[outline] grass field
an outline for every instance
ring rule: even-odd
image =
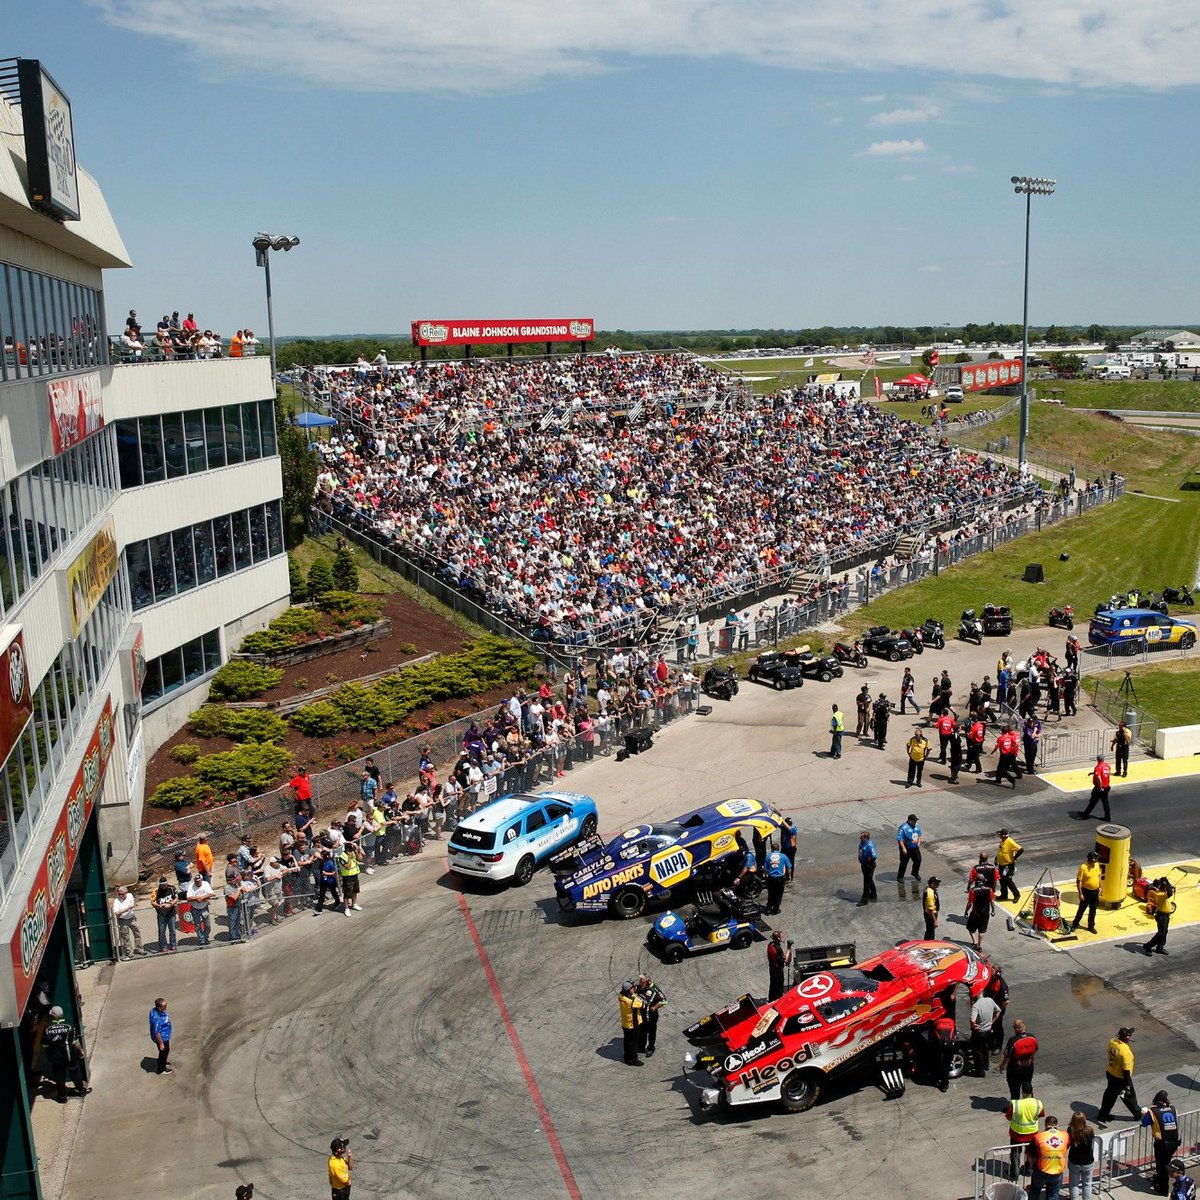
[[[1200,664],[1195,660],[1183,659],[1168,663],[1133,667],[1131,673],[1136,691],[1138,705],[1166,727],[1196,723],[1200,713]],[[1118,689],[1124,677],[1124,670],[1088,677],[1088,683],[1093,678]]]
[[[1133,409],[1200,413],[1200,383],[1189,380],[1151,381],[1134,380],[1092,381],[1065,380],[1061,381],[1032,379],[1031,383],[1040,396],[1056,395],[1066,407],[1100,409]]]

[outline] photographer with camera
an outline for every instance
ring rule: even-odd
[[[331,1192],[331,1200],[350,1200],[352,1160],[347,1138],[337,1137],[331,1142],[328,1163],[328,1173]]]

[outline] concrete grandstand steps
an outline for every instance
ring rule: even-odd
[[[928,535],[926,531],[919,532],[905,535],[898,540],[894,553],[897,561],[902,562],[909,561],[920,551],[927,539]]]
[[[824,578],[821,574],[810,572],[797,572],[792,576],[788,591],[794,595],[807,595],[824,582]]]

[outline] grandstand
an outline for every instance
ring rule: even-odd
[[[341,427],[337,436],[322,444],[316,506],[346,526],[414,563],[536,639],[577,647],[652,637],[663,617],[708,616],[766,591],[784,592],[795,578],[818,592],[836,571],[889,554],[900,538],[948,529],[1041,497],[1041,486],[978,452],[951,447],[921,427],[875,407],[813,386],[756,398],[738,381],[683,354],[607,354],[553,358],[409,364],[378,370],[365,363],[313,376]]]

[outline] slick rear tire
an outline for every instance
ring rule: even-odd
[[[825,1077],[820,1072],[810,1069],[794,1069],[782,1079],[779,1104],[783,1110],[790,1113],[801,1113],[809,1110],[820,1101]]]
[[[646,904],[646,898],[641,889],[627,886],[622,888],[616,892],[610,901],[610,909],[614,915],[622,919],[632,919],[638,917],[644,912]]]

